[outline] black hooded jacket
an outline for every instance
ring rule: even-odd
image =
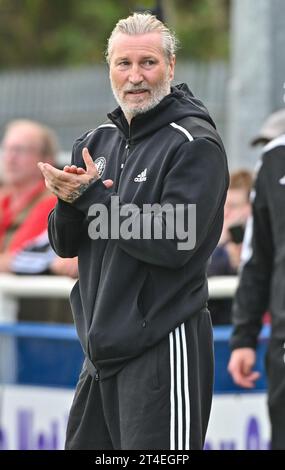
[[[240,278],[240,283],[233,304],[233,323],[234,327],[230,343],[232,349],[247,347],[255,349],[258,343],[258,336],[262,326],[262,319],[265,312],[269,311],[271,315],[272,337],[284,341],[285,333],[285,215],[284,207],[285,195],[285,133],[270,142],[263,149],[261,159],[259,163],[254,186],[251,196],[252,202],[252,215],[247,224],[245,238],[243,243],[244,263]]]
[[[78,138],[73,147],[72,164],[84,167],[81,150],[87,146],[103,177],[92,183],[72,205],[60,200],[49,218],[49,234],[51,243],[57,254],[63,257],[79,256],[79,280],[71,292],[71,304],[79,337],[85,354],[103,379],[115,373],[129,360],[155,344],[192,315],[205,308],[208,296],[206,273],[207,262],[219,239],[223,223],[223,209],[228,183],[228,172],[225,152],[212,120],[202,103],[193,96],[186,85],[179,85],[154,108],[133,118],[129,126],[120,108],[108,115],[110,121]],[[143,223],[151,222],[153,227],[162,223],[165,228],[166,218],[164,211],[145,211],[144,204],[177,205],[196,204],[196,243],[193,249],[178,249],[178,238],[168,239],[164,230],[162,239],[146,238],[130,238],[114,235],[109,227],[103,238],[94,239],[90,237],[92,225],[96,220],[95,213],[88,209],[95,203],[103,205],[110,214],[112,196],[119,196],[120,208],[129,204],[135,204],[139,209],[132,221],[132,227],[141,236]],[[104,179],[113,179],[114,186],[108,190],[103,183]],[[119,222],[126,222],[127,216],[122,211]]]

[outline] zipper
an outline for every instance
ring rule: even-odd
[[[127,159],[128,159],[130,152],[131,133],[131,123],[129,126],[129,135],[127,141],[126,139],[126,143],[125,150],[126,148],[125,156],[121,164],[121,172],[123,168]]]
[[[129,137],[126,141],[125,150],[122,161],[121,161],[119,177],[117,187],[117,191],[119,190],[121,178],[122,172],[125,165],[127,159],[128,159],[130,152],[130,139]]]
[[[129,156],[130,150],[130,139],[127,139],[125,147],[126,152],[125,153],[123,160],[121,164],[121,170],[122,170],[125,164],[125,163]]]

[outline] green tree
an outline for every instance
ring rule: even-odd
[[[147,9],[155,8],[157,2],[152,0],[126,0],[122,1],[112,0],[0,0],[0,68],[4,69],[8,68],[40,66],[60,66],[95,63],[103,61],[103,54],[108,36],[118,19],[127,15],[135,10],[137,6]],[[171,4],[175,12],[176,21],[173,25],[171,16],[168,24],[175,27],[182,44],[180,55],[195,58],[208,58],[225,57],[227,50],[227,12],[226,5],[229,0],[166,0],[161,0],[162,5]]]
[[[176,14],[175,29],[182,45],[180,55],[187,58],[203,60],[216,59],[223,59],[228,57],[229,49],[229,18],[230,0],[176,0]]]

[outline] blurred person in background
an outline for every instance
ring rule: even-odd
[[[60,259],[52,249],[48,240],[47,227],[48,215],[53,208],[57,199],[46,187],[41,173],[37,165],[38,161],[45,161],[55,165],[58,149],[57,137],[51,129],[37,122],[23,119],[10,122],[7,126],[1,144],[1,167],[2,171],[1,180],[2,185],[0,191],[0,272],[11,272],[19,274],[53,274],[77,277],[77,259]]]
[[[0,192],[0,272],[17,272],[17,254],[30,244],[47,230],[47,218],[49,213],[55,205],[56,198],[46,187],[37,163],[41,160],[54,164],[57,151],[57,142],[54,134],[50,129],[36,122],[27,120],[16,120],[7,125],[1,145],[2,186]],[[51,260],[53,256],[51,251],[48,255]]]
[[[224,210],[224,224],[220,242],[214,251],[209,264],[207,273],[208,277],[215,276],[219,276],[236,275],[241,261],[241,254],[242,244],[246,222],[251,212],[251,207],[249,197],[252,185],[252,175],[250,171],[242,169],[234,172],[230,176],[230,182]],[[213,325],[225,325],[231,323],[231,316],[232,298],[210,298],[208,303]]]
[[[268,381],[268,403],[271,426],[271,437],[272,449],[285,449],[285,209],[285,108],[274,113],[266,120],[257,137],[252,141],[253,145],[267,143],[263,149],[252,195],[252,215],[247,224],[245,239],[245,254],[239,287],[237,291],[233,306],[233,320],[234,328],[231,340],[232,352],[228,368],[236,384],[251,389],[261,374],[253,370],[256,360],[256,349],[258,337],[262,324],[262,318],[265,311],[269,309],[271,315],[272,327],[270,340],[266,358],[266,369]]]
[[[1,144],[1,179],[2,185],[0,191],[0,273],[11,273],[25,275],[37,275],[48,274],[63,275],[76,278],[78,274],[77,258],[71,259],[63,259],[57,256],[51,247],[48,239],[47,228],[48,215],[53,208],[57,199],[46,187],[41,173],[37,165],[38,161],[45,161],[55,165],[58,149],[57,138],[51,129],[37,122],[24,119],[10,122],[7,126]],[[26,321],[45,321],[68,322],[73,320],[67,299],[37,298],[21,298],[19,304],[18,319]]]
[[[233,172],[230,176],[230,182],[224,210],[224,225],[220,241],[217,247],[214,251],[209,265],[208,272],[208,276],[237,274],[240,262],[241,250],[245,227],[248,218],[251,212],[251,207],[249,198],[253,180],[251,172],[244,169]]]
[[[207,306],[207,281],[205,273],[208,260],[220,237],[223,223],[223,209],[228,183],[227,163],[224,148],[213,122],[203,104],[193,96],[185,83],[171,88],[175,65],[175,37],[164,24],[150,14],[135,14],[118,22],[108,41],[108,57],[111,85],[119,107],[108,115],[109,121],[79,138],[73,148],[72,165],[60,171],[45,163],[39,164],[48,186],[58,197],[58,202],[49,219],[50,241],[60,256],[79,256],[79,279],[70,296],[77,329],[86,358],[80,376],[68,422],[66,449],[202,449],[209,417],[213,388],[213,351],[211,322]],[[112,200],[119,197],[122,211],[135,204],[138,209],[132,228],[137,234],[141,223],[162,228],[163,236],[155,239],[152,228],[150,237],[123,236],[121,230],[125,220],[122,212],[117,234],[108,233],[93,239],[89,230],[98,220],[89,213],[90,206],[98,202],[112,219]],[[197,206],[196,246],[192,249],[177,247],[178,237],[166,237],[167,223],[164,212],[170,204],[177,216],[177,203],[185,210],[191,203]],[[157,212],[144,205],[155,203],[162,208]],[[105,219],[100,229],[105,230],[108,223]]]

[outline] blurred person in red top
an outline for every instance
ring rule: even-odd
[[[57,256],[50,245],[47,234],[48,215],[53,208],[57,199],[46,187],[37,163],[43,160],[48,163],[55,164],[58,149],[57,138],[53,131],[37,122],[26,120],[11,121],[7,126],[0,146],[1,158],[1,179],[2,186],[0,190],[0,273],[10,273],[26,275],[53,274],[76,278],[78,274],[77,259],[63,259]],[[25,298],[20,300],[18,319],[28,321],[51,321],[70,322],[72,317],[67,299]]]
[[[14,257],[47,229],[47,218],[49,213],[55,205],[56,199],[47,189],[41,174],[36,164],[44,158],[44,162],[54,163],[57,151],[57,141],[53,132],[48,128],[36,122],[25,120],[17,120],[10,123],[6,128],[1,146],[2,187],[0,193],[0,272],[8,272],[13,271],[12,266]]]

